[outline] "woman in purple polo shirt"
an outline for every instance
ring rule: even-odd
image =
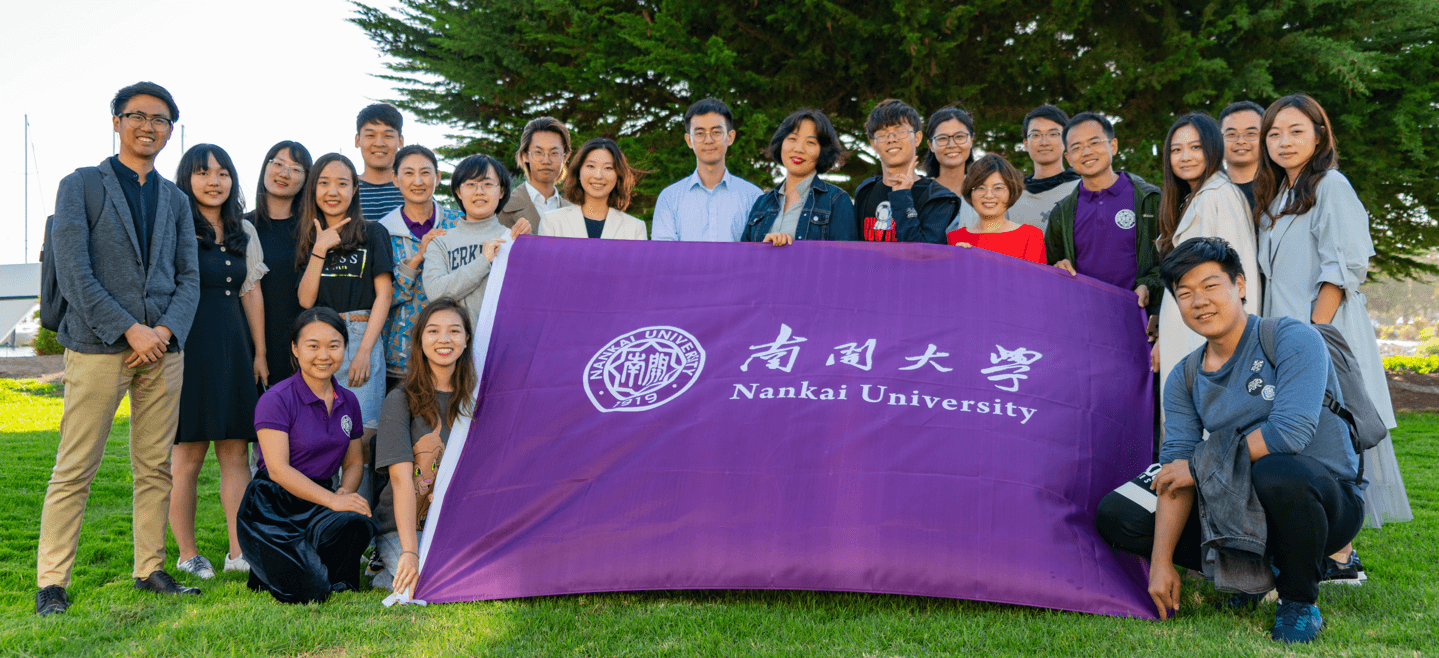
[[[359,558],[378,530],[365,498],[355,493],[361,477],[363,420],[355,394],[339,385],[334,376],[344,360],[347,340],[346,322],[331,308],[314,307],[299,314],[291,334],[291,351],[298,365],[295,375],[274,385],[260,399],[254,416],[261,452],[258,470],[246,491],[236,517],[239,544],[250,565],[249,588],[266,590],[283,603],[323,602],[333,592],[359,588]],[[344,472],[338,490],[330,490],[335,473]]]

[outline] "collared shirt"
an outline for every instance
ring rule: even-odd
[[[771,233],[782,233],[795,236],[797,231],[799,219],[805,205],[805,199],[811,190],[816,174],[811,174],[799,183],[796,187],[796,195],[798,199],[793,205],[785,206],[789,203],[785,198],[783,183],[779,189],[779,201],[781,210],[774,223]]]
[[[138,173],[124,165],[117,156],[112,156],[110,160],[123,193],[134,224],[143,262],[148,270],[150,259],[149,249],[156,213],[160,185],[158,172],[152,169],[142,186]]]
[[[654,211],[652,240],[730,242],[739,241],[749,212],[762,193],[761,189],[748,181],[733,175],[727,169],[719,183],[711,190],[704,186],[697,170],[689,176],[665,188],[658,197]]]
[[[297,373],[273,386],[261,396],[255,410],[255,428],[275,430],[288,433],[289,465],[307,477],[316,478],[330,478],[338,471],[351,440],[361,438],[365,430],[357,397],[332,378],[333,406],[327,411],[324,401],[317,397],[305,381],[302,372]],[[267,468],[262,451],[257,468]]]
[[[541,193],[527,180],[523,186],[526,193],[541,216],[548,212],[561,208],[563,203],[563,199],[558,186],[554,191],[553,195],[547,198]]]
[[[1124,172],[1117,172],[1117,179],[1110,187],[1097,191],[1090,191],[1082,186],[1078,188],[1077,204],[1074,227],[1075,261],[1074,265],[1077,272],[1130,291],[1135,287],[1137,272],[1135,193],[1133,184]]]
[[[414,222],[405,213],[401,205],[400,214],[407,228],[416,239],[422,239],[434,226],[438,208],[438,204],[432,203],[431,213],[428,219],[422,222]]]

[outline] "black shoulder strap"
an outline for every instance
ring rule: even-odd
[[[1187,356],[1184,362],[1184,379],[1187,390],[1192,398],[1195,384],[1205,348],[1205,345],[1201,347]]]
[[[1266,360],[1273,366],[1277,365],[1274,356],[1277,331],[1279,325],[1284,318],[1281,317],[1260,318],[1258,330],[1260,343],[1262,352]]]

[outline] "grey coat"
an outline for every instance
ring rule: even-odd
[[[129,347],[123,333],[135,323],[167,327],[173,335],[170,351],[183,350],[199,301],[199,278],[195,230],[188,200],[173,183],[161,177],[155,220],[150,242],[150,265],[146,271],[132,217],[113,167],[107,159],[98,166],[105,191],[105,201],[92,231],[86,216],[83,178],[77,171],[65,177],[59,185],[52,231],[53,249],[60,292],[69,304],[56,337],[65,348],[81,353],[116,354]]]

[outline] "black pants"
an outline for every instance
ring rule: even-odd
[[[1363,496],[1353,484],[1339,481],[1327,468],[1312,458],[1299,455],[1268,455],[1252,464],[1253,487],[1265,511],[1268,534],[1266,551],[1279,571],[1276,582],[1281,599],[1314,604],[1318,595],[1318,586],[1324,571],[1323,558],[1341,549],[1355,538],[1363,522]],[[1154,493],[1148,487],[1159,470],[1159,464],[1104,497],[1097,511],[1096,526],[1100,534],[1114,549],[1149,558],[1153,547],[1155,526]],[[1173,563],[1190,569],[1202,568],[1198,504],[1191,511],[1174,550]]]
[[[323,602],[334,591],[359,589],[360,569],[359,558],[377,532],[377,526],[371,518],[354,512],[338,512],[296,497],[268,478],[267,471],[261,470],[252,480],[237,512],[237,539],[250,566],[249,585],[251,589],[266,589],[279,601],[287,603]],[[328,479],[311,479],[322,486],[328,485]]]

